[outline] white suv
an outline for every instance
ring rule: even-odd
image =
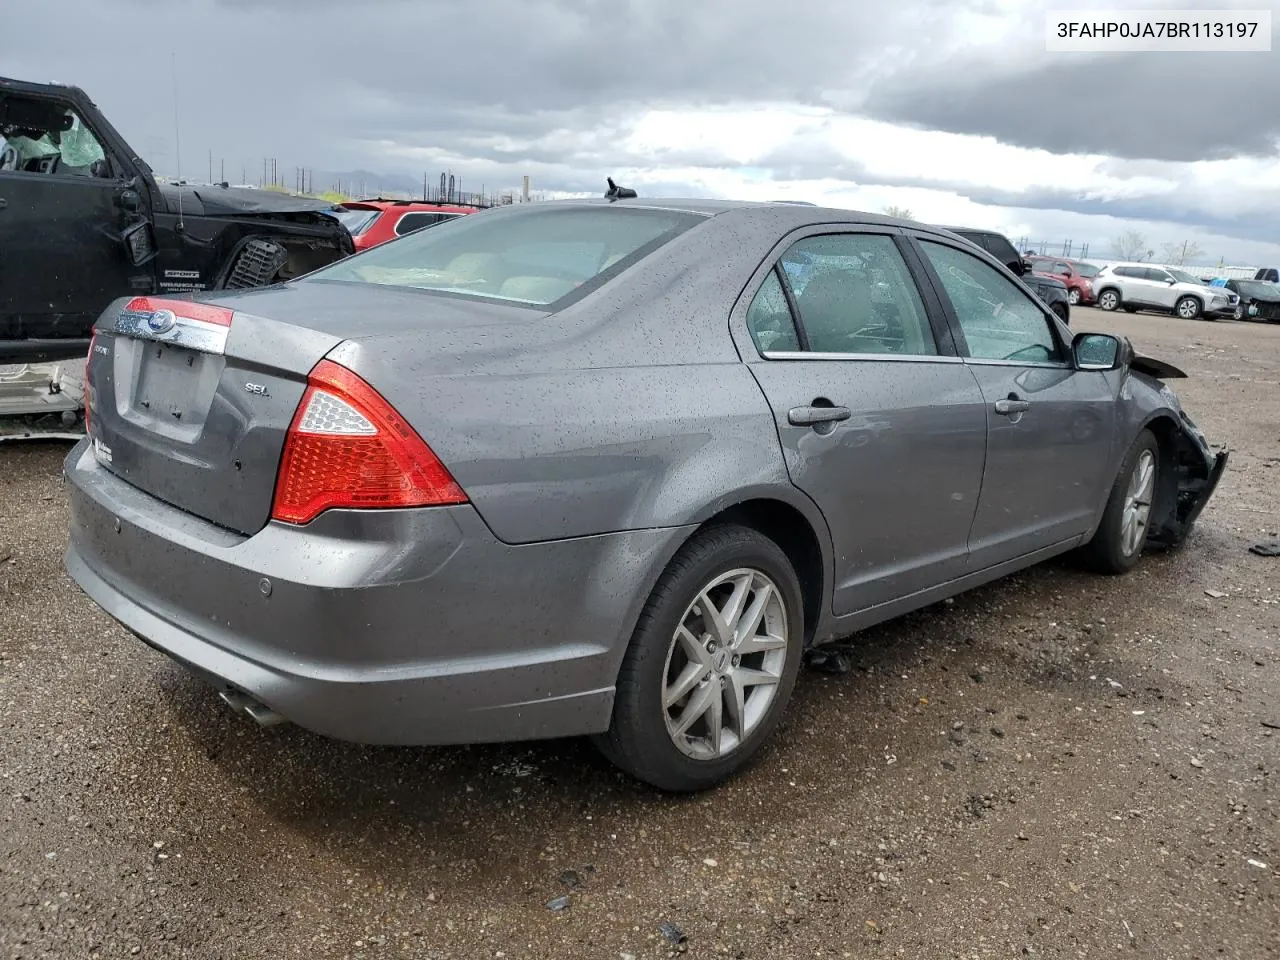
[[[1099,308],[1110,311],[1121,307],[1131,313],[1143,308],[1172,313],[1184,319],[1229,317],[1240,320],[1243,311],[1238,296],[1225,288],[1210,287],[1189,274],[1176,269],[1139,264],[1114,264],[1101,269],[1092,282]]]

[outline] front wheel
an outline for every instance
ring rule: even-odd
[[[1116,290],[1108,289],[1101,292],[1098,298],[1097,306],[1104,311],[1115,311],[1120,305],[1120,299],[1119,294]]]
[[[682,548],[663,573],[641,615],[619,673],[611,728],[595,741],[609,759],[636,778],[666,791],[689,792],[710,788],[732,775],[757,752],[776,726],[792,692],[801,661],[804,625],[801,589],[790,561],[775,543],[754,530],[736,525],[703,530]]]
[[[1068,301],[1071,306],[1075,306],[1079,304],[1081,300],[1081,294],[1078,288],[1070,288],[1068,291]]]
[[[1185,296],[1178,299],[1175,305],[1175,312],[1180,318],[1188,320],[1196,319],[1201,313],[1202,307],[1200,301],[1196,298],[1192,296]]]
[[[1081,550],[1082,556],[1090,566],[1099,572],[1109,574],[1125,574],[1137,563],[1147,539],[1151,515],[1159,474],[1159,446],[1153,434],[1144,428],[1134,443],[1124,461],[1114,483],[1100,524],[1092,539]]]

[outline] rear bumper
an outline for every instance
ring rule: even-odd
[[[616,674],[633,626],[657,576],[686,534],[684,528],[631,532],[513,547],[496,540],[471,506],[419,510],[333,511],[302,528],[272,523],[248,539],[218,528],[143,493],[100,467],[83,441],[66,458],[73,516],[65,566],[87,595],[130,631],[223,690],[243,692],[299,726],[343,740],[385,744],[443,744],[546,738],[600,732],[609,724]]]

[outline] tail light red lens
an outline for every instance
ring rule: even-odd
[[[298,524],[307,523],[325,510],[335,508],[401,508],[465,503],[466,495],[421,437],[371,386],[353,372],[332,361],[323,360],[311,371],[307,388],[288,431],[275,490],[272,519]]]

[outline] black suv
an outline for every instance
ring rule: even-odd
[[[1032,264],[1020,255],[1012,243],[1004,236],[996,232],[967,227],[944,226],[940,227],[969,241],[990,254],[1023,281],[1065,324],[1069,324],[1069,297],[1066,285],[1061,281],[1054,278],[1039,276],[1032,272]]]
[[[0,364],[68,360],[87,355],[92,324],[115,297],[261,286],[306,273],[353,253],[353,241],[343,224],[324,212],[334,205],[266,190],[229,188],[226,184],[194,186],[160,182],[82,90],[73,86],[27,83],[0,77]]]

